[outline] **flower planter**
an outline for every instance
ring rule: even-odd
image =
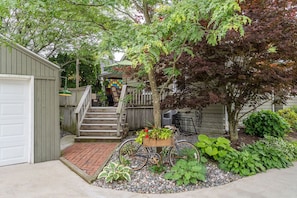
[[[172,146],[173,144],[173,138],[165,139],[155,139],[147,138],[143,138],[143,146],[148,147],[159,147]]]

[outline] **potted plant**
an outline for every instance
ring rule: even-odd
[[[143,146],[150,147],[154,147],[171,146],[173,143],[173,132],[171,129],[167,128],[154,128],[150,130],[147,128],[137,132],[137,136],[138,135],[135,141],[139,143],[139,144],[143,144]]]

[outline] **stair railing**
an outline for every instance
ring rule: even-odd
[[[91,98],[92,92],[91,87],[92,86],[88,85],[85,90],[83,95],[82,96],[80,101],[74,113],[76,114],[77,128],[77,135],[79,138],[80,134],[80,128],[87,111],[91,104]]]
[[[122,88],[120,97],[116,111],[118,123],[117,121],[117,134],[118,138],[120,136],[120,132],[123,120],[123,115],[125,111],[125,104],[124,99],[126,95],[127,89],[127,85],[123,85]]]

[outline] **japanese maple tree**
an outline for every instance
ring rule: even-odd
[[[216,47],[208,45],[206,41],[197,44],[189,43],[193,50],[193,57],[184,52],[176,64],[182,75],[176,77],[179,91],[168,97],[163,104],[163,108],[185,107],[202,108],[208,105],[219,103],[225,105],[228,114],[229,130],[231,140],[238,140],[238,134],[237,130],[239,121],[245,114],[241,112],[246,105],[255,108],[270,100],[277,102],[285,102],[290,96],[295,95],[294,90],[297,80],[296,76],[297,72],[297,28],[296,5],[297,1],[265,0],[247,0],[241,4],[242,12],[252,20],[252,24],[245,27],[245,33],[244,37],[240,37],[238,33],[230,31],[225,39],[223,39]],[[164,65],[172,61],[172,57],[168,56],[162,59]],[[159,83],[162,83],[162,77],[159,77]],[[158,75],[163,76],[162,71]]]

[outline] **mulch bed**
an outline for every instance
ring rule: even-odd
[[[261,138],[256,136],[250,135],[245,133],[243,128],[241,128],[238,133],[239,138],[238,139],[238,140],[231,143],[231,146],[236,149],[240,149],[242,146],[246,145],[251,144],[261,139]],[[293,131],[293,132],[288,133],[285,139],[292,141],[297,141],[297,131]]]

